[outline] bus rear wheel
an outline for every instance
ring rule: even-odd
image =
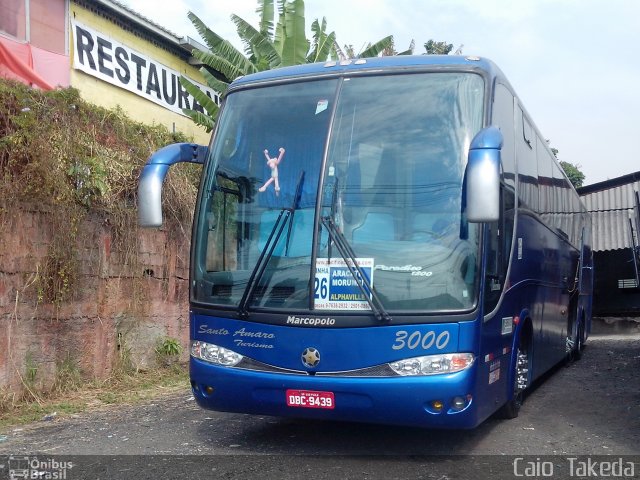
[[[581,318],[578,322],[577,328],[576,339],[575,343],[574,348],[571,353],[572,360],[576,361],[581,359],[584,348],[584,322]]]
[[[512,419],[517,417],[524,401],[525,391],[529,385],[530,373],[530,349],[528,345],[519,345],[516,354],[516,361],[514,375],[513,391],[512,398],[500,409],[498,413],[501,418]]]
[[[584,323],[582,315],[576,313],[576,320],[570,323],[567,339],[566,352],[567,350],[567,360],[568,362],[580,360],[584,347]]]

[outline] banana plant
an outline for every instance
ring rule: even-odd
[[[190,11],[188,16],[209,50],[193,49],[192,56],[203,64],[201,71],[209,87],[223,97],[227,91],[229,84],[238,77],[257,72],[287,66],[326,61],[333,58],[341,58],[341,53],[337,45],[335,32],[327,33],[327,23],[324,17],[321,22],[317,19],[311,24],[312,40],[307,39],[305,32],[304,0],[277,0],[277,12],[274,6],[274,0],[258,0],[257,11],[260,25],[256,28],[235,14],[230,17],[244,46],[244,52],[240,51],[205,25],[199,17]],[[183,75],[180,81],[185,90],[189,92],[203,108],[206,113],[191,109],[182,109],[196,124],[203,126],[208,132],[213,129],[219,108],[217,104]],[[393,37],[389,36],[367,47],[359,56],[376,56],[393,43]],[[277,13],[277,22],[273,22]]]

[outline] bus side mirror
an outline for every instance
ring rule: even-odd
[[[176,163],[185,162],[203,164],[206,157],[207,147],[195,144],[185,143],[175,143],[162,148],[151,155],[140,174],[138,188],[138,222],[141,227],[158,227],[162,225],[163,219],[161,201],[163,183],[170,166]]]
[[[502,134],[498,128],[494,126],[483,128],[471,142],[465,176],[466,217],[469,222],[490,222],[497,221],[500,216],[500,179],[501,161],[500,157],[503,140]]]

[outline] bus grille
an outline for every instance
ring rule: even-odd
[[[302,375],[309,376],[309,375],[325,377],[397,377],[398,375],[386,364],[354,370],[329,372],[311,372],[303,370],[299,370],[287,369],[263,363],[244,356],[242,361],[234,367],[240,369],[273,373],[293,375]]]

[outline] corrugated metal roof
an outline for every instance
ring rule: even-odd
[[[592,212],[592,229],[593,251],[603,251],[630,248],[631,244],[629,221],[631,211],[611,211],[607,212]]]
[[[587,192],[581,194],[584,204],[592,216],[593,251],[603,251],[628,248],[632,248],[632,242],[629,219],[632,219],[637,246],[638,239],[637,230],[640,225],[637,224],[636,193],[640,191],[640,179],[635,176],[628,175],[619,179],[628,179],[628,183],[620,184],[610,180],[603,183],[603,189],[597,189],[598,185],[591,186]]]
[[[611,188],[617,186],[635,182],[636,181],[640,181],[640,171],[625,175],[596,183],[583,186],[577,189],[578,193],[581,195]]]

